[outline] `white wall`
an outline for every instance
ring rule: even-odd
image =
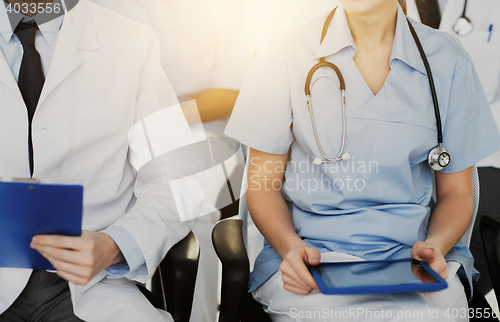
[[[246,11],[249,40],[252,47],[256,50],[260,41],[267,36],[281,30],[291,28],[300,24],[327,10],[331,10],[336,5],[338,0],[246,0]]]

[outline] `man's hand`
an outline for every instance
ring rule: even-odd
[[[427,242],[418,241],[418,242],[414,244],[411,251],[411,255],[414,259],[425,262],[437,273],[446,280],[448,276],[447,271],[447,265],[445,260],[443,256],[437,247]]]
[[[30,246],[40,252],[44,257],[48,259],[57,271],[57,275],[66,280],[79,285],[85,285],[102,270],[125,259],[120,250],[112,238],[106,234],[83,230],[81,237],[72,237],[56,235],[40,235],[33,237]]]
[[[320,254],[317,248],[311,247],[304,246],[300,247],[296,247],[290,250],[284,258],[280,266],[285,289],[294,293],[303,295],[308,294],[314,289],[318,289],[318,287],[312,276],[306,266],[307,265],[318,265],[320,262]]]

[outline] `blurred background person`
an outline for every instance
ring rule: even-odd
[[[161,45],[161,64],[173,86],[195,138],[199,141],[215,138],[218,149],[213,148],[212,160],[219,158],[217,154],[234,155],[222,164],[213,164],[204,177],[206,198],[202,214],[193,230],[200,241],[201,252],[191,320],[198,322],[215,322],[218,304],[217,293],[217,274],[218,260],[212,246],[211,237],[212,228],[221,216],[219,209],[232,203],[235,195],[239,196],[239,186],[237,182],[231,186],[232,192],[225,181],[231,176],[242,178],[243,164],[243,156],[232,153],[238,151],[239,143],[233,140],[217,140],[222,134],[253,56],[246,34],[245,0],[145,0],[141,1],[129,0],[91,0],[127,17],[150,26],[159,38]]]
[[[461,0],[408,0],[408,15],[412,18],[432,27],[452,34],[458,38],[471,57],[478,74],[498,127],[500,123],[500,1],[496,0],[471,1]],[[479,228],[480,219],[483,215],[500,214],[500,151],[477,164],[480,184],[480,200],[478,213],[473,232],[470,248],[475,260],[474,266],[481,274],[477,284],[481,291],[485,296],[492,288],[484,253]]]

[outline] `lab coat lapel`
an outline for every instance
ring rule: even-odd
[[[49,71],[39,101],[39,106],[63,80],[82,64],[83,60],[80,51],[91,50],[96,50],[100,48],[99,41],[93,24],[88,12],[86,1],[80,0],[76,7],[67,13],[60,31],[59,39],[57,41],[56,47]]]
[[[23,100],[18,86],[10,68],[2,52],[0,50],[0,82],[3,83],[13,91],[22,100]]]

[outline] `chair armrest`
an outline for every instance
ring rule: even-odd
[[[242,298],[248,290],[249,272],[249,263],[243,240],[242,231],[242,221],[239,219],[228,219],[219,222],[214,228],[212,234],[212,239],[215,250],[222,264],[222,279],[221,302],[219,322],[223,322],[236,321],[238,314],[238,309]]]
[[[497,297],[497,301],[500,306],[500,268],[499,245],[500,219],[500,215],[483,215],[480,221],[480,230],[485,252],[487,265],[494,291]]]
[[[153,277],[152,286],[152,293],[156,299],[162,299],[166,305],[167,310],[172,316],[176,322],[189,322],[191,314],[194,292],[199,260],[200,248],[198,240],[192,231],[186,237],[171,248],[161,263]]]

